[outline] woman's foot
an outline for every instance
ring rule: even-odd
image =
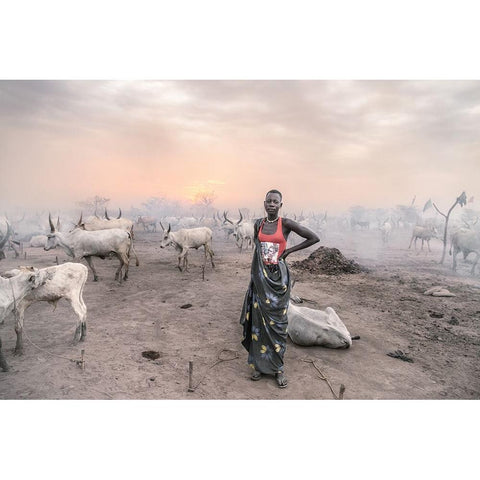
[[[260,380],[260,379],[262,376],[261,372],[254,370],[251,376],[251,380],[255,381]]]
[[[275,375],[277,383],[280,389],[281,388],[286,388],[288,384],[287,379],[284,374],[285,373],[280,372]]]

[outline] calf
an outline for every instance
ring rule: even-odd
[[[438,232],[437,233],[436,227],[432,225],[428,226],[422,226],[416,225],[413,230],[411,240],[408,248],[410,249],[412,243],[414,240],[414,247],[416,251],[416,243],[419,238],[422,240],[421,250],[423,250],[424,242],[427,242],[428,251],[432,252],[430,248],[429,242],[431,238],[436,236]]]
[[[60,265],[44,268],[40,270],[33,267],[24,267],[6,272],[5,276],[8,278],[16,275],[22,272],[39,272],[47,278],[43,285],[29,292],[19,301],[17,301],[15,312],[15,328],[17,339],[15,350],[15,354],[19,355],[23,355],[23,335],[24,313],[29,306],[36,302],[45,301],[55,305],[62,298],[66,299],[70,304],[77,316],[77,323],[73,341],[74,345],[85,339],[87,328],[86,318],[87,314],[87,308],[83,299],[83,291],[88,275],[88,271],[87,267],[79,263],[72,263],[68,262]]]

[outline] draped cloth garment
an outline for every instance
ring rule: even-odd
[[[257,219],[254,226],[254,236],[255,248],[251,268],[251,280],[244,299],[240,322],[243,327],[243,337],[242,344],[248,352],[248,363],[259,372],[267,374],[274,374],[283,372],[283,359],[286,348],[287,331],[288,323],[287,314],[290,295],[290,276],[287,264],[283,259],[274,265],[265,265],[262,260],[260,243],[258,237],[258,232],[263,219]]]

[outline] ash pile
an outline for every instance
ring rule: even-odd
[[[369,270],[352,260],[347,259],[337,248],[332,248],[321,246],[318,249],[311,253],[309,257],[301,261],[292,262],[291,266],[298,271],[307,272],[315,274],[337,275],[344,274],[353,274],[365,272]]]

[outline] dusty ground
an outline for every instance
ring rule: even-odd
[[[347,257],[370,269],[369,273],[329,276],[292,270],[296,282],[294,294],[312,301],[305,306],[320,308],[333,307],[352,334],[360,336],[348,350],[296,346],[289,340],[285,360],[289,386],[280,390],[271,377],[252,383],[245,351],[240,343],[242,333],[238,318],[249,277],[251,253],[240,253],[235,246],[218,235],[214,236],[215,270],[208,264],[202,280],[203,251],[190,252],[190,272],[180,273],[176,268],[176,254],[172,249],[159,249],[159,233],[137,233],[136,247],[141,263],[140,267],[131,266],[129,280],[121,286],[113,280],[117,260],[94,260],[101,280],[94,284],[90,271],[84,295],[88,310],[88,332],[86,342],[75,347],[70,344],[74,331],[74,313],[64,300],[55,308],[45,303],[33,305],[26,313],[25,330],[27,336],[40,350],[25,337],[25,354],[21,357],[12,356],[15,340],[13,317],[8,318],[0,331],[10,372],[0,372],[0,399],[334,399],[333,393],[309,361],[313,360],[338,394],[341,383],[345,385],[344,399],[480,399],[480,279],[469,275],[470,264],[459,261],[459,272],[455,274],[450,270],[451,258],[447,255],[445,265],[440,265],[441,242],[432,239],[432,254],[408,250],[409,232],[394,232],[389,247],[382,246],[378,230],[329,234],[320,244],[338,248]],[[41,267],[68,260],[60,249],[46,252],[28,247],[26,260],[15,259],[10,251],[0,265],[0,273],[23,263]],[[445,285],[456,297],[426,297],[423,292],[434,285]],[[414,360],[412,364],[386,354],[400,349]],[[316,247],[289,256],[289,263],[306,258]],[[79,360],[82,347],[85,351],[85,371],[68,359]],[[193,392],[188,391],[189,361],[193,361]],[[141,355],[148,350],[159,351],[159,358],[151,361]]]

